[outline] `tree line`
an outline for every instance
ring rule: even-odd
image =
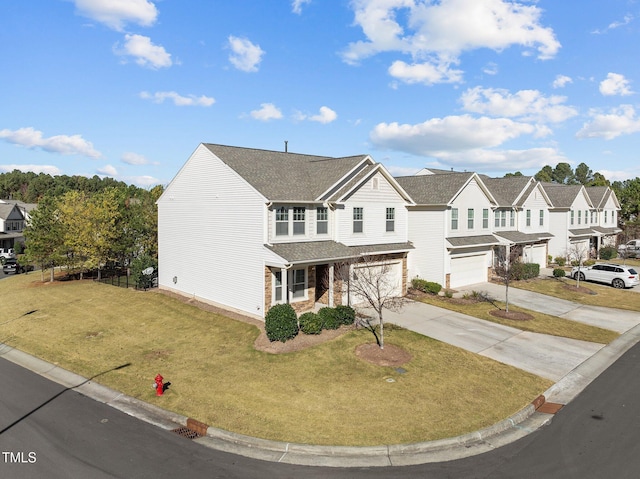
[[[534,175],[535,179],[542,182],[570,185],[599,186],[610,186],[615,193],[621,205],[621,210],[619,216],[619,221],[621,225],[640,224],[640,177],[635,178],[622,181],[615,181],[611,182],[605,178],[605,176],[598,172],[594,173],[590,167],[584,163],[580,163],[574,170],[569,163],[562,162],[553,167],[546,165]],[[507,173],[504,177],[517,176],[523,176],[520,171],[513,173]]]
[[[30,214],[30,220],[24,230],[25,244],[16,245],[17,250],[24,250],[26,260],[45,269],[49,268],[53,280],[53,268],[59,266],[66,266],[69,270],[80,272],[100,269],[110,263],[131,265],[135,262],[136,269],[143,269],[149,266],[157,266],[157,208],[155,203],[164,190],[161,185],[148,190],[108,178],[72,176],[53,176],[45,174],[25,173],[16,170],[10,173],[0,174],[0,198],[18,200],[39,205]]]

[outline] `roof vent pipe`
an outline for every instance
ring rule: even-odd
[[[284,142],[285,146],[285,153],[289,152],[288,151],[288,141],[285,140]]]

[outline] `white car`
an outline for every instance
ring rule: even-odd
[[[633,267],[616,264],[597,264],[587,267],[575,267],[572,269],[571,276],[576,279],[598,282],[609,284],[616,288],[629,288],[638,285],[640,281],[638,273]]]

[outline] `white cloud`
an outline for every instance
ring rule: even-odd
[[[172,100],[175,106],[203,106],[207,107],[212,105],[216,102],[214,98],[203,95],[198,97],[194,95],[183,96],[173,91],[156,92],[151,94],[145,91],[140,93],[140,98],[150,100],[156,103],[162,103],[167,99]]]
[[[611,23],[603,30],[596,29],[591,33],[596,34],[602,34],[606,33],[610,30],[616,29],[623,26],[627,25],[634,20],[634,16],[631,14],[626,14],[622,21],[615,21]]]
[[[590,114],[592,121],[585,123],[582,128],[576,135],[577,138],[603,138],[607,140],[613,139],[624,134],[631,134],[640,132],[640,119],[636,114],[635,109],[630,105],[621,105],[619,108],[613,109],[608,113],[603,113],[597,110],[592,110]]]
[[[158,164],[148,160],[145,156],[131,152],[126,152],[122,155],[121,160],[122,162],[131,165],[139,165]]]
[[[42,132],[31,127],[27,127],[16,130],[10,130],[6,129],[0,130],[0,138],[5,139],[7,142],[23,146],[27,148],[34,149],[39,148],[48,152],[72,155],[76,154],[93,158],[99,158],[102,156],[100,152],[94,149],[92,143],[87,141],[80,135],[60,135],[44,138]]]
[[[606,96],[621,95],[621,96],[630,95],[633,93],[630,88],[629,81],[623,75],[615,73],[608,73],[607,78],[600,83],[599,89],[602,94]]]
[[[75,0],[75,5],[78,13],[83,16],[90,18],[106,25],[114,30],[121,31],[126,23],[134,23],[143,26],[150,26],[154,24],[157,18],[158,12],[154,4],[147,0]]]
[[[495,75],[498,73],[499,69],[497,64],[493,62],[489,62],[483,69],[483,73],[490,75]]]
[[[121,49],[119,45],[114,46],[114,52],[119,55],[126,56],[131,56],[135,58],[135,61],[138,65],[154,69],[169,67],[173,64],[171,56],[162,46],[152,44],[150,37],[134,34],[126,34],[124,46]]]
[[[108,164],[103,167],[98,169],[97,170],[98,174],[104,175],[107,176],[116,177],[118,174],[116,168],[109,164]]]
[[[306,4],[310,4],[312,0],[293,0],[292,3],[292,9],[293,13],[295,13],[299,15],[302,13],[302,6]]]
[[[565,75],[557,75],[552,85],[554,89],[561,88],[565,87],[568,84],[573,82],[573,80],[569,77]]]
[[[118,177],[119,181],[123,181],[130,184],[134,184],[140,187],[146,188],[157,185],[162,183],[162,181],[152,176],[143,175],[141,176],[123,176],[119,178]]]
[[[295,115],[295,119],[301,121],[307,119],[310,121],[313,121],[325,124],[333,122],[337,119],[337,113],[329,107],[323,106],[319,110],[319,114],[309,116],[299,113]]]
[[[260,109],[251,111],[251,117],[258,120],[263,121],[267,121],[275,119],[281,119],[283,115],[279,109],[275,105],[271,103],[262,103]]]
[[[550,122],[555,123],[564,121],[579,114],[575,108],[564,105],[567,97],[554,95],[546,98],[539,90],[522,90],[512,94],[508,90],[476,87],[463,92],[460,100],[465,110],[471,112],[496,116],[502,116],[520,119],[526,121]]]
[[[17,164],[10,164],[8,165],[0,165],[0,171],[8,172],[12,172],[14,170],[18,170],[24,172],[33,172],[37,174],[42,173],[48,174],[54,176],[60,175],[61,171],[58,167],[50,165],[37,165],[25,164],[21,165]]]
[[[560,47],[552,29],[544,27],[540,24],[541,11],[538,6],[503,0],[443,0],[436,2],[425,0],[354,0],[355,23],[362,28],[366,40],[350,43],[343,53],[344,62],[356,64],[363,59],[381,52],[397,52],[410,55],[413,61],[411,65],[405,62],[395,63],[389,71],[404,81],[427,83],[461,81],[461,72],[455,70],[450,73],[451,65],[457,65],[462,53],[482,48],[486,48],[501,51],[514,45],[537,50],[539,59],[548,59],[554,57]],[[402,23],[399,17],[407,20]],[[431,69],[424,67],[430,64]]]
[[[254,44],[246,38],[241,38],[233,36],[228,37],[229,46],[233,53],[229,57],[229,61],[239,70],[247,72],[254,72],[258,71],[258,66],[262,59],[262,57],[265,53],[260,47],[259,45]]]
[[[408,167],[389,165],[385,165],[386,169],[394,176],[412,176],[422,168]]]

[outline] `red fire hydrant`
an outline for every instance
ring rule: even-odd
[[[163,395],[164,389],[163,376],[159,374],[156,375],[155,380],[156,395],[159,396]]]

